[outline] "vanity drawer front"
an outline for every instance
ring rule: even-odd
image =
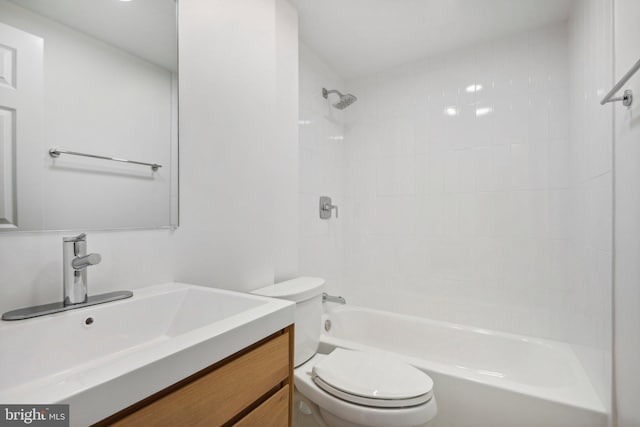
[[[256,348],[236,358],[140,409],[113,424],[117,426],[163,426],[172,427],[181,425],[196,426],[218,426],[228,422],[263,396],[281,387],[281,383],[287,381],[290,373],[289,346],[289,331],[268,341]],[[287,425],[286,421],[280,425]]]
[[[289,413],[289,386],[288,384],[247,415],[234,425],[236,427],[282,427],[288,425]]]

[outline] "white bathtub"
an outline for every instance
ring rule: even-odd
[[[434,381],[434,392],[438,399],[439,413],[434,425],[440,427],[603,427],[607,425],[606,411],[596,394],[580,363],[569,345],[564,343],[475,328],[444,322],[346,305],[332,308],[324,315],[323,326],[328,318],[331,322],[331,329],[322,333],[320,352],[326,353],[336,347],[364,350],[391,352],[430,375]]]

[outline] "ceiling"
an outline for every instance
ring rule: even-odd
[[[136,0],[130,1],[102,0],[11,0],[13,3],[94,37],[170,70],[177,71],[177,50],[176,5],[175,0]]]
[[[300,38],[344,78],[350,78],[371,73],[451,49],[564,20],[569,16],[572,0],[293,0],[299,10]]]

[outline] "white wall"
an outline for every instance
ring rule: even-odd
[[[345,87],[343,79],[333,71],[305,45],[300,44],[300,67],[299,168],[300,189],[298,214],[300,219],[299,241],[300,255],[300,274],[311,275],[326,278],[328,292],[341,293],[344,253],[343,242],[345,210],[344,185],[345,165],[344,161],[345,141],[340,139],[344,136],[344,112],[331,107],[330,102],[322,97],[322,88],[337,89],[344,93]],[[332,203],[338,206],[339,216],[326,220],[319,219],[319,196],[328,196],[332,198]]]
[[[273,204],[275,215],[275,276],[274,280],[278,282],[295,277],[298,272],[299,259],[298,240],[298,193],[299,189],[298,168],[298,118],[299,80],[298,23],[297,10],[286,0],[276,0],[276,131],[276,144],[272,145],[276,157],[275,182],[272,189],[275,193]]]
[[[613,107],[615,112],[615,266],[614,304],[615,308],[614,327],[615,392],[618,427],[634,427],[640,425],[640,366],[637,361],[640,350],[640,202],[638,187],[640,180],[640,104],[636,98],[631,108],[627,108],[618,103]],[[640,29],[637,24],[640,17],[640,3],[635,0],[614,0],[615,30],[615,76],[616,82],[639,58],[638,42],[640,39]],[[640,73],[637,73],[624,88],[633,90],[635,96],[640,95]]]
[[[181,200],[181,226],[177,234],[177,278],[184,281],[240,290],[250,290],[273,282],[276,275],[287,277],[293,275],[297,241],[297,222],[285,220],[296,203],[295,185],[282,183],[297,173],[295,133],[296,103],[297,15],[287,1],[257,0],[239,2],[199,0],[185,0],[180,3],[181,30],[180,50]]]
[[[98,232],[89,232],[88,249],[103,254],[103,262],[89,271],[89,292],[93,294],[119,289],[132,289],[173,279],[243,291],[272,283],[277,271],[289,271],[295,261],[278,253],[296,254],[297,234],[296,223],[276,225],[276,199],[295,207],[296,193],[288,188],[275,187],[276,180],[297,172],[294,134],[276,138],[277,122],[276,103],[296,106],[296,99],[276,99],[277,71],[295,79],[298,66],[292,67],[297,50],[297,40],[291,38],[296,16],[289,3],[272,0],[255,0],[240,2],[193,0],[181,0],[180,31],[180,123],[181,127],[180,156],[181,226],[175,233],[165,230]],[[0,311],[60,300],[62,268],[61,233],[0,234]],[[283,60],[278,48],[286,48],[288,61]],[[277,234],[289,236],[286,244],[282,244]],[[297,112],[287,111],[290,116],[297,117]],[[295,96],[289,86],[288,96]]]
[[[7,1],[1,0],[0,5],[0,20],[4,23],[42,38],[44,42],[44,140],[37,141],[36,156],[18,158],[18,183],[20,187],[18,221],[20,230],[91,228],[153,227],[170,225],[172,115],[172,72]],[[164,165],[155,174],[147,167],[76,157],[49,158],[47,151],[53,147],[76,151],[157,163]],[[41,175],[39,180],[30,180],[20,174],[26,163],[36,167]],[[20,212],[29,212],[28,218],[38,218],[34,223]],[[23,185],[27,180],[34,185]]]
[[[148,285],[170,281],[174,278],[175,265],[171,243],[173,234],[167,230],[151,230],[147,231],[88,232],[88,250],[102,254],[102,264],[91,267],[88,274],[89,291],[91,295],[117,290],[132,289]],[[3,233],[0,237],[0,312],[22,307],[58,301],[62,300],[62,236],[73,235],[73,232],[61,233],[44,232],[40,233]]]
[[[612,85],[613,41],[612,0],[589,0],[575,3],[569,23],[570,43],[570,135],[568,151],[569,187],[562,195],[569,213],[565,226],[569,236],[567,257],[561,260],[567,264],[567,280],[557,297],[565,312],[566,323],[562,326],[567,341],[571,343],[606,408],[611,409],[612,347],[612,206],[612,170],[613,154],[612,127],[612,106],[600,106],[599,101]]]
[[[344,210],[347,226],[345,295],[354,303],[406,313],[530,335],[563,339],[567,315],[559,297],[567,288],[563,261],[568,251],[564,194],[569,184],[567,165],[568,129],[568,49],[566,25],[558,24],[429,58],[368,77],[347,81],[346,88],[360,99],[346,110],[346,201]],[[481,84],[483,89],[469,93],[467,86]]]

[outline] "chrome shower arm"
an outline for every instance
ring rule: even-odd
[[[327,90],[326,88],[322,88],[322,93],[324,98],[327,99],[329,94],[333,94],[334,93],[340,96],[340,97],[344,96],[342,93],[337,90]]]

